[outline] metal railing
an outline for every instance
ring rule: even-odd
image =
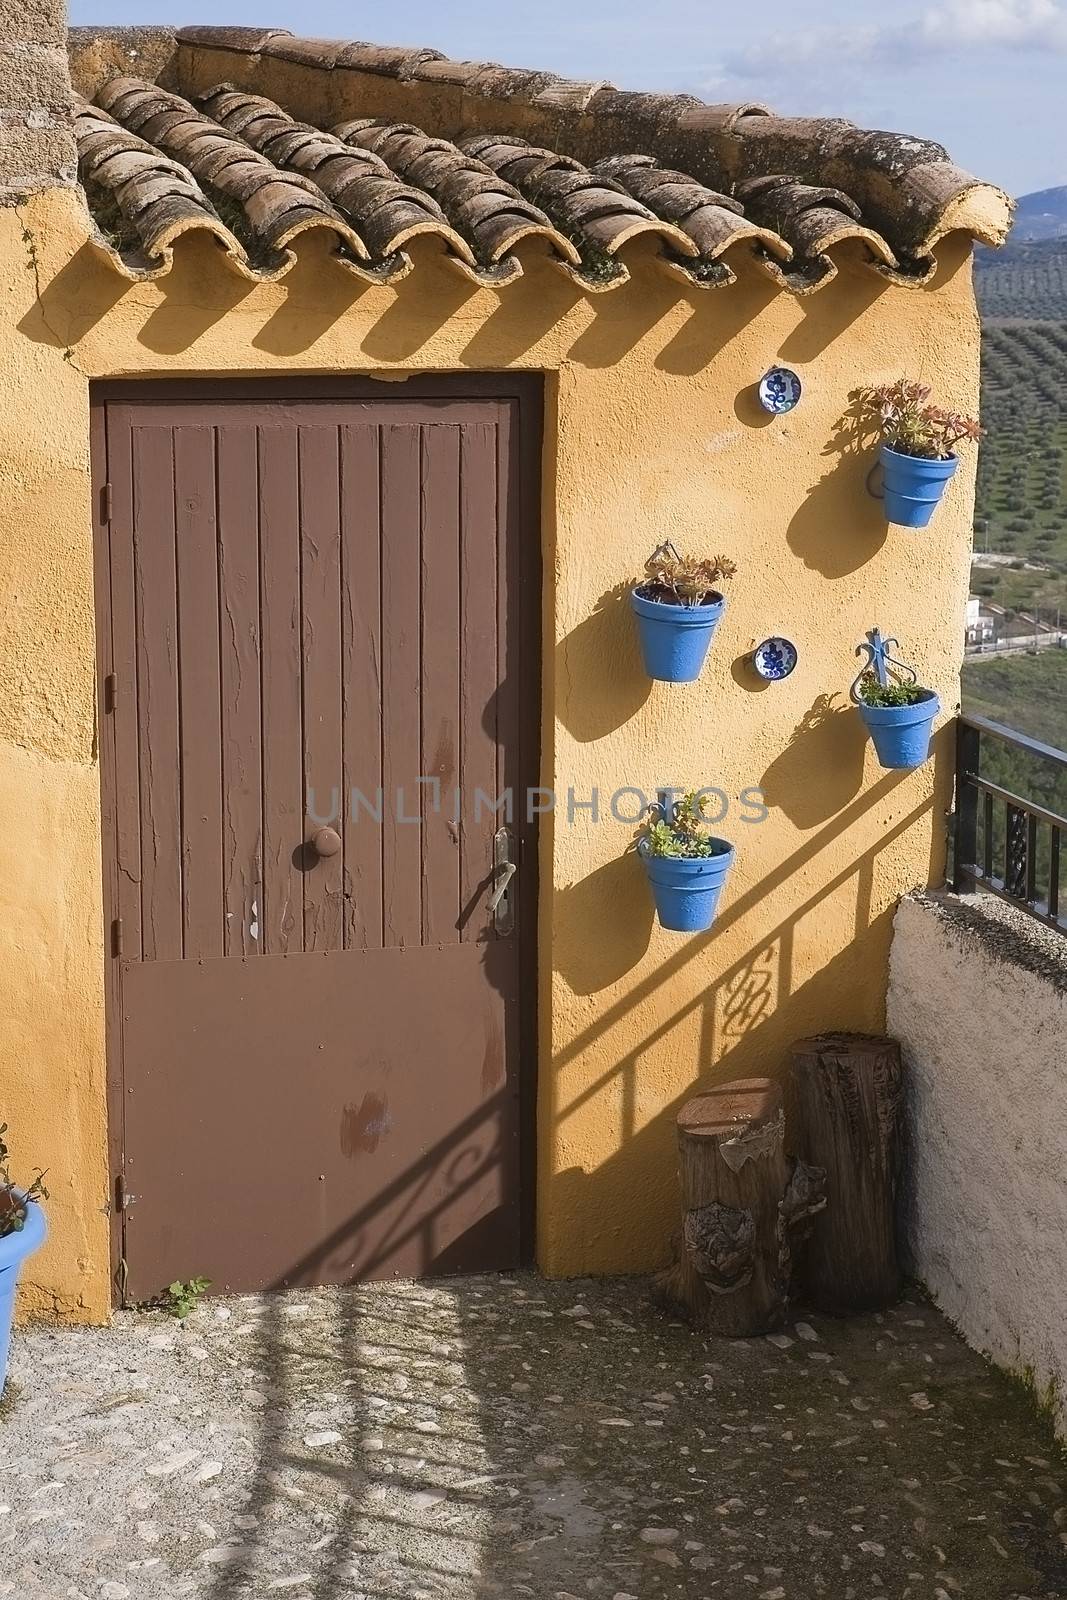
[[[1067,903],[1061,908],[1061,849],[1067,829],[1067,754],[981,716],[961,716],[957,722],[956,800],[952,883],[957,892],[978,889],[996,894],[1054,929],[1067,934]]]

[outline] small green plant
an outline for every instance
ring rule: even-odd
[[[162,1310],[181,1320],[188,1318],[197,1307],[201,1296],[211,1287],[211,1280],[197,1276],[186,1281],[176,1280],[169,1285],[152,1301],[148,1303],[149,1308]]]
[[[26,1223],[29,1205],[49,1197],[43,1181],[45,1174],[41,1169],[36,1169],[36,1174],[28,1188],[20,1191],[16,1187],[10,1175],[8,1163],[9,1150],[4,1138],[9,1126],[0,1123],[0,1238],[22,1231]]]
[[[883,685],[873,673],[867,673],[862,677],[858,686],[858,694],[865,704],[876,707],[897,707],[915,704],[930,698],[930,690],[918,684],[903,682],[893,682]]]
[[[717,597],[717,584],[733,577],[737,570],[734,562],[724,555],[702,558],[680,555],[670,541],[666,541],[654,551],[645,564],[645,577],[637,592],[644,598],[672,604],[695,606]]]
[[[948,460],[955,456],[957,443],[965,439],[976,441],[981,437],[982,430],[977,419],[930,404],[930,387],[902,378],[891,384],[863,388],[858,396],[861,411],[871,419],[887,445],[902,454],[925,459]]]
[[[730,847],[712,834],[704,812],[707,797],[690,790],[681,798],[671,804],[667,813],[661,805],[652,806],[639,834],[639,842],[646,853],[652,856],[697,859],[725,853]]]

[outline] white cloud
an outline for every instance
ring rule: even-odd
[[[795,79],[797,65],[882,62],[897,69],[928,64],[931,51],[947,58],[970,52],[999,50],[1067,52],[1067,9],[1057,0],[943,0],[912,21],[810,29],[804,33],[778,33],[726,54],[719,72],[737,78],[779,77],[786,73]]]

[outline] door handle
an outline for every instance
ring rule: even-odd
[[[489,910],[496,915],[507,892],[509,884],[517,871],[517,865],[509,860],[500,871],[496,879],[494,890],[489,902]]]
[[[507,936],[513,931],[514,913],[512,896],[509,891],[512,881],[518,870],[517,863],[511,859],[509,831],[501,827],[494,836],[493,847],[493,887],[488,904],[488,909],[493,918],[494,931],[501,936]]]

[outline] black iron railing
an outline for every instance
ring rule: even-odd
[[[990,720],[976,716],[960,716],[957,725],[956,801],[952,883],[957,891],[978,889],[996,894],[1061,932],[1067,933],[1067,884],[1061,896],[1061,849],[1067,830],[1067,754]]]

